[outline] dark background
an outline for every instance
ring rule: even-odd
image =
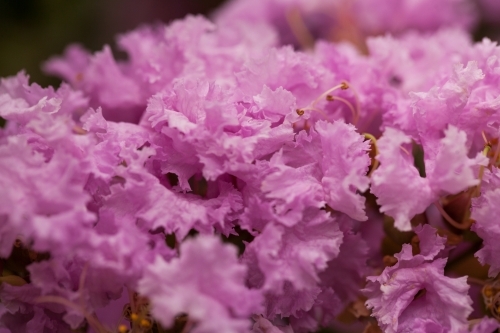
[[[117,34],[131,30],[143,23],[162,22],[167,23],[174,19],[183,17],[189,13],[209,14],[212,10],[221,4],[224,0],[0,0],[0,77],[13,75],[24,68],[30,76],[32,82],[36,82],[44,86],[51,84],[57,84],[57,80],[44,75],[40,69],[41,63],[52,55],[61,54],[67,44],[77,42],[83,44],[86,48],[94,51],[102,49],[104,44],[114,45],[114,38]]]

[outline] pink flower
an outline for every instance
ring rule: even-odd
[[[439,252],[444,249],[445,239],[435,235],[435,228],[426,225],[416,230],[420,243],[420,254],[412,255],[412,247],[408,244],[403,245],[402,251],[394,256],[398,261],[394,266],[385,268],[381,275],[368,277],[368,283],[364,291],[369,298],[366,303],[367,307],[372,309],[372,316],[376,317],[381,328],[387,333],[408,332],[421,325],[438,332],[457,332],[467,328],[467,317],[472,311],[472,301],[467,294],[469,287],[466,281],[466,277],[456,278],[451,278],[444,276],[444,267],[447,259],[438,257]]]
[[[248,319],[252,313],[260,312],[261,306],[261,295],[259,291],[249,289],[244,285],[247,268],[243,265],[238,263],[236,249],[229,245],[224,245],[216,237],[200,235],[194,239],[184,242],[180,249],[181,256],[168,262],[159,257],[147,268],[143,278],[139,282],[139,292],[150,299],[153,316],[167,327],[171,325],[175,317],[180,314],[188,314],[189,320],[193,326],[193,332],[220,332],[221,328],[224,332],[241,332],[250,328],[250,323]]]

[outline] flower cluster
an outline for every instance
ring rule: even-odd
[[[488,314],[500,318],[500,290],[479,275],[468,278],[459,265],[465,260],[488,265],[491,279],[500,272],[500,222],[500,46],[487,39],[473,43],[469,31],[479,17],[473,3],[463,0],[386,1],[234,0],[215,14],[212,21],[196,15],[166,25],[145,26],[120,36],[117,44],[129,57],[117,61],[108,45],[94,55],[78,45],[69,45],[63,55],[46,61],[44,71],[64,79],[59,89],[29,83],[26,73],[0,80],[0,223],[0,333],[34,332],[133,332],[254,333],[309,332],[324,328],[345,332],[396,332],[491,333],[500,326]],[[481,1],[494,14],[494,1]],[[486,308],[475,300],[482,296],[488,300]]]

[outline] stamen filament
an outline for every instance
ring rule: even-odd
[[[132,290],[127,286],[127,290],[129,298],[130,307],[132,312],[135,313],[137,310],[136,304],[135,302],[134,291]]]
[[[82,126],[75,125],[72,130],[74,134],[83,135],[87,134],[88,132],[81,127]]]
[[[89,264],[90,263],[86,262],[82,270],[79,281],[79,289],[78,287],[79,300],[81,308],[84,309],[85,307],[85,302],[83,292],[85,282],[89,266]]]
[[[377,140],[373,135],[368,133],[364,133],[363,135],[366,139],[370,140],[373,148],[374,157],[373,155],[371,169],[367,175],[369,177],[371,176],[373,172],[377,169],[379,165],[379,161],[375,158],[378,154]]]
[[[498,159],[500,152],[500,139],[499,142],[497,144],[494,155],[493,156],[493,165],[496,166],[497,164]]]
[[[479,196],[483,177],[484,176],[485,166],[483,166],[481,165],[479,169],[479,174],[478,176],[479,182],[475,189],[475,190],[473,193],[475,197]],[[483,153],[486,157],[491,149],[491,146],[488,142],[483,150]]]
[[[9,275],[5,276],[0,276],[0,286],[3,282],[4,283],[14,286],[21,286],[27,284],[27,282],[22,278],[18,276],[14,275]]]
[[[336,96],[327,95],[326,97],[328,101],[334,101],[338,100],[338,101],[342,102],[347,105],[351,112],[353,117],[352,122],[353,125],[356,125],[359,119],[359,114],[352,104],[347,100],[343,98]]]
[[[344,80],[339,84],[327,90],[321,94],[311,103],[307,107],[297,109],[296,111],[299,116],[303,115],[305,110],[310,110],[318,112],[322,114],[325,120],[329,121],[329,119],[325,112],[316,107],[316,104],[320,101],[326,99],[327,101],[331,101],[338,100],[346,105],[350,110],[353,116],[352,122],[355,126],[359,119],[359,112],[360,108],[359,97],[355,89],[353,89],[354,96],[356,101],[356,107],[353,106],[351,102],[342,97],[332,96],[330,93],[338,89],[345,90],[349,89],[351,87],[349,83]]]
[[[480,190],[484,174],[485,166],[480,166],[479,171],[478,177],[479,181],[478,185],[469,189],[466,193],[468,197],[467,203],[465,208],[466,212],[463,217],[462,222],[463,223],[459,223],[450,217],[442,207],[440,203],[435,203],[436,206],[445,220],[458,229],[462,230],[466,230],[471,226],[474,221],[470,219],[471,212],[470,211],[471,201],[472,197],[478,197],[480,194]],[[488,156],[488,154],[491,149],[491,145],[488,141],[483,151],[484,156]],[[460,196],[456,196],[450,200],[446,200],[446,205],[460,198]],[[483,138],[486,139],[486,138],[483,131]]]
[[[55,303],[63,305],[69,308],[75,309],[83,314],[89,324],[96,332],[101,333],[110,333],[97,319],[86,312],[84,308],[82,308],[78,305],[70,301],[59,296],[41,296],[33,300],[37,303]]]
[[[486,146],[489,142],[487,138],[486,139],[486,135],[484,131],[481,131],[481,134],[483,139],[485,143]]]
[[[450,216],[448,214],[441,205],[439,201],[434,202],[434,204],[437,208],[441,214],[444,219],[454,227],[460,230],[465,230],[469,229],[473,222],[473,220],[469,219],[467,221],[463,221],[466,223],[459,223],[456,221]]]
[[[468,276],[467,279],[467,280],[469,283],[473,283],[478,285],[482,285],[482,286],[486,285],[486,281],[476,278]]]
[[[195,323],[195,322],[188,317],[188,319],[186,323],[183,328],[182,332],[180,333],[188,333],[191,329]]]
[[[467,202],[466,211],[462,220],[462,223],[464,223],[468,220],[469,220],[471,215],[471,211],[472,197],[475,190],[474,188],[471,190],[467,191],[468,197],[469,197]]]
[[[313,107],[321,100],[323,100],[328,95],[332,92],[338,89],[346,90],[350,87],[343,81],[342,83],[335,86],[322,93],[319,97],[315,99],[311,105]]]
[[[405,152],[408,156],[412,156],[411,155],[408,151],[408,150],[403,147],[403,146],[398,147]]]
[[[314,111],[320,113],[323,117],[325,120],[329,121],[329,119],[325,112],[324,112],[320,109],[313,107],[304,107],[306,108],[301,108],[296,110],[296,111],[299,116],[302,116],[306,110]]]
[[[357,115],[358,114],[359,116],[360,110],[360,102],[359,95],[357,91],[350,83],[350,82],[344,80],[343,83],[350,87],[351,91],[353,92],[356,104]]]
[[[286,12],[286,19],[289,26],[300,45],[304,49],[311,49],[314,45],[314,37],[313,37],[304,21],[300,12],[300,9],[295,7]]]
[[[457,200],[462,198],[461,195],[463,194],[458,194],[460,195],[454,195],[454,196],[450,198],[449,196],[440,199],[442,204],[444,205],[448,205],[456,201]],[[468,189],[467,192],[470,192],[470,189]],[[469,194],[470,196],[470,193]]]

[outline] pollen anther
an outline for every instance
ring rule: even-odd
[[[118,330],[119,333],[127,333],[128,331],[128,330],[127,326],[122,324],[123,325],[119,325]]]
[[[140,326],[145,327],[143,328],[147,328],[151,327],[151,323],[150,321],[146,319],[142,319],[140,322]]]
[[[355,124],[359,121],[359,112],[360,108],[359,103],[359,98],[355,90],[353,90],[354,97],[356,102],[356,106],[352,106],[354,105],[346,99],[338,96],[331,95],[332,92],[339,89],[346,90],[350,88],[350,84],[346,81],[342,81],[341,83],[331,88],[324,92],[317,98],[311,103],[307,106],[296,110],[297,114],[303,115],[303,111],[308,110],[319,112],[326,120],[330,120],[323,110],[317,108],[317,103],[323,99],[330,102],[334,101],[338,101],[344,103],[348,107],[352,114],[352,123]]]

